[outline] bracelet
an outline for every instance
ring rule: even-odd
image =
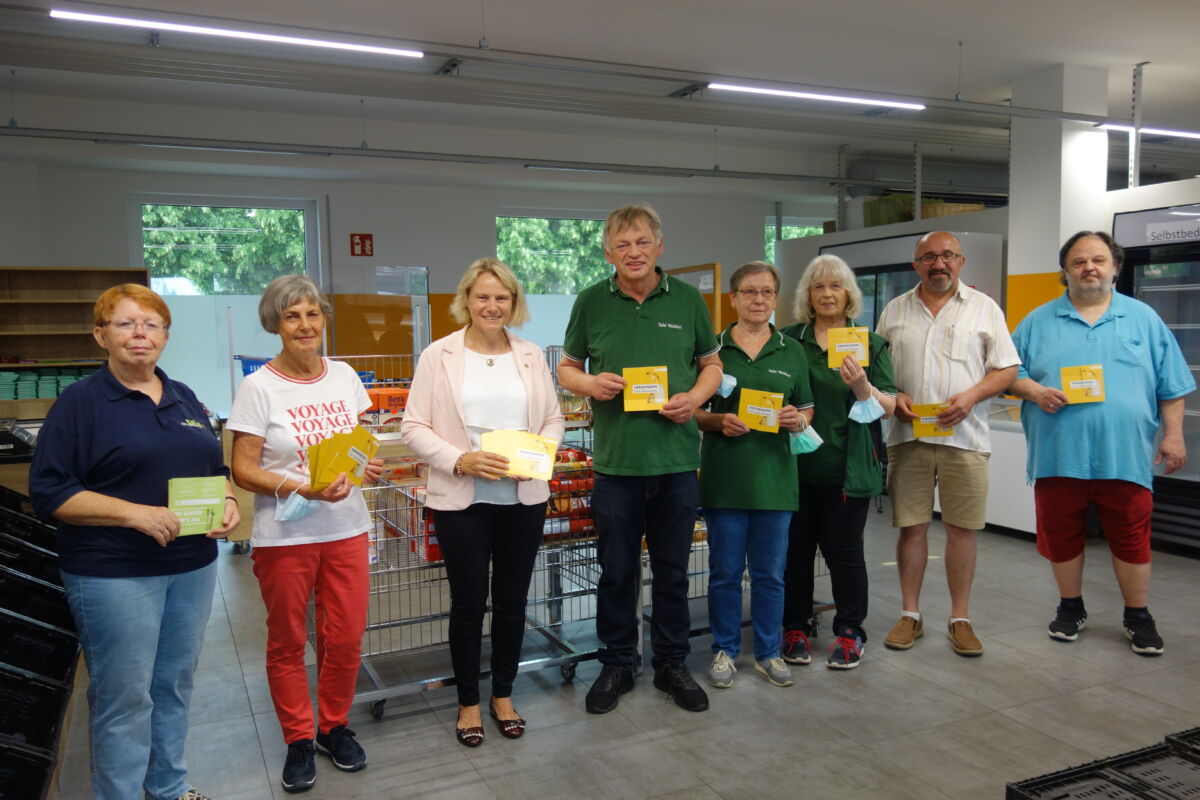
[[[238,502],[237,498],[231,495],[226,495],[224,499],[233,501],[238,506]]]
[[[461,478],[466,476],[462,468],[462,463],[466,454],[464,453],[459,456],[454,465],[453,470],[454,476]]]
[[[801,425],[797,432],[803,432],[807,428],[809,424],[807,419],[801,415],[799,417]]]

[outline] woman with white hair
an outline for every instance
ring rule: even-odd
[[[867,639],[863,624],[867,611],[867,576],[862,543],[869,499],[884,490],[879,458],[869,424],[892,413],[896,403],[891,360],[884,338],[869,332],[867,366],[848,354],[838,369],[828,367],[828,338],[830,329],[852,327],[862,305],[862,294],[851,269],[841,258],[829,254],[816,257],[805,269],[794,297],[797,322],[782,331],[802,343],[807,357],[816,412],[811,425],[824,442],[817,450],[798,456],[800,512],[794,515],[790,526],[785,591],[783,658],[791,664],[808,664],[811,660],[809,639],[813,636],[813,560],[818,546],[829,568],[836,609],[833,624],[836,641],[826,666],[836,669],[852,669],[858,665]]]

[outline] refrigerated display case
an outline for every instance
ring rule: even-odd
[[[1118,214],[1114,216],[1113,238],[1126,249],[1125,263],[1118,277],[1117,290],[1151,305],[1174,335],[1194,377],[1200,382],[1200,204]],[[1155,510],[1152,525],[1153,539],[1200,548],[1200,392],[1194,392],[1185,398],[1184,436],[1190,462],[1168,478],[1160,465],[1155,468]]]

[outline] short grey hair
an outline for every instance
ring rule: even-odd
[[[738,291],[742,281],[747,276],[760,273],[769,273],[773,280],[776,292],[780,290],[781,280],[779,272],[773,265],[765,261],[757,260],[744,263],[731,274],[729,280],[729,289],[730,293]]]
[[[300,302],[307,301],[317,304],[327,321],[332,315],[332,306],[319,287],[309,276],[301,274],[293,274],[281,276],[271,281],[264,291],[259,304],[259,318],[263,329],[269,333],[278,334],[283,316],[287,309]]]
[[[853,320],[861,313],[863,300],[862,293],[852,269],[842,258],[832,254],[824,254],[816,257],[808,264],[797,286],[793,309],[798,322],[809,323],[816,317],[815,310],[810,301],[811,290],[814,282],[821,278],[831,278],[840,281],[847,294],[846,316],[848,320]]]

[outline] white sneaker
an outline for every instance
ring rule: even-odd
[[[730,688],[734,682],[734,674],[737,670],[733,660],[723,649],[715,655],[707,674],[711,685],[717,688]]]
[[[757,671],[764,675],[769,682],[776,686],[785,687],[792,685],[794,681],[790,670],[786,662],[780,656],[756,662],[755,667]]]

